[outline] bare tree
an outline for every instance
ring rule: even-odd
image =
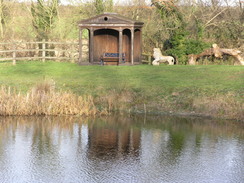
[[[55,19],[57,18],[58,12],[58,0],[50,0],[46,1],[42,0],[38,0],[36,4],[32,2],[31,9],[31,11],[33,18],[32,22],[37,34],[37,38],[40,40],[43,39],[47,39],[50,32],[54,26]]]
[[[211,0],[211,4],[213,8],[214,6],[214,8],[218,6],[219,4],[219,0]]]
[[[2,39],[3,35],[3,22],[4,24],[3,19],[4,21],[3,16],[3,0],[0,0],[0,35]]]
[[[94,6],[96,10],[96,14],[100,14],[104,12],[105,8],[104,4],[104,0],[95,0],[94,2]]]
[[[145,0],[133,0],[133,4],[137,6],[144,6],[146,4]]]
[[[244,1],[239,0],[240,8],[241,13],[240,16],[240,21],[243,25],[244,23]]]
[[[4,25],[6,22],[6,10],[5,12],[6,8],[6,7],[3,0],[0,0],[0,38],[3,38],[4,32]]]

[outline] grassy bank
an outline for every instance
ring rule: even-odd
[[[94,104],[99,109],[109,111],[126,111],[155,112],[186,113],[206,115],[224,118],[232,118],[242,120],[244,119],[243,108],[244,103],[243,99],[244,93],[244,68],[241,66],[166,66],[155,67],[146,65],[132,66],[108,66],[104,67],[100,66],[79,66],[75,64],[50,62],[43,63],[39,62],[23,62],[13,66],[8,63],[1,63],[0,72],[0,85],[10,87],[21,92],[24,96],[34,86],[45,81],[52,81],[52,85],[56,87],[56,92],[64,92],[68,91],[77,96],[91,96],[94,100]]]

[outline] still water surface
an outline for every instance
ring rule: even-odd
[[[234,182],[232,183],[244,182],[244,129],[243,125],[231,122],[217,122],[212,120],[202,119],[188,119],[172,117],[145,117],[138,116],[128,117],[121,116],[116,117],[89,119],[67,118],[56,117],[50,118],[0,118],[0,183],[44,183],[115,182],[140,182],[144,183],[154,182],[199,183],[203,182],[210,183],[225,183]]]

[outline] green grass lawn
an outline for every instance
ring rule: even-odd
[[[13,66],[9,63],[0,63],[0,85],[10,86],[24,92],[28,90],[35,85],[46,80],[55,80],[57,90],[68,90],[80,95],[89,94],[100,97],[105,95],[110,92],[119,94],[115,97],[119,98],[126,91],[132,92],[134,96],[138,96],[133,98],[134,102],[139,105],[145,104],[164,108],[171,110],[178,110],[183,109],[187,111],[195,110],[199,112],[206,110],[213,101],[219,98],[217,103],[212,108],[218,106],[219,110],[228,105],[228,100],[233,99],[232,104],[234,106],[239,105],[240,115],[243,108],[244,84],[244,66],[238,66],[217,65],[207,66],[201,65],[197,66],[171,66],[163,65],[158,67],[146,65],[126,66],[80,66],[76,64],[60,62],[50,62],[45,63],[39,62],[18,62],[16,66]],[[202,106],[206,99],[209,100],[208,105]],[[196,105],[201,107],[196,109]],[[226,113],[222,111],[217,113]],[[227,96],[225,102],[225,95]],[[205,97],[210,97],[210,99]]]
[[[54,79],[60,89],[69,89],[79,94],[98,91],[102,89],[107,90],[111,89],[128,88],[138,91],[151,92],[172,92],[188,90],[193,90],[209,92],[226,92],[230,91],[242,94],[244,90],[244,66],[171,66],[162,65],[158,67],[145,65],[131,66],[80,66],[76,64],[66,63],[48,62],[44,63],[40,62],[20,62],[15,66],[4,63],[0,64],[0,84],[2,85],[13,86],[24,91],[37,83],[47,79]]]

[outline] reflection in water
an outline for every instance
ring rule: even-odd
[[[211,120],[195,119],[186,119],[171,117],[148,117],[145,119],[140,116],[128,117],[120,116],[115,117],[92,119],[64,118],[59,117],[45,118],[36,118],[32,117],[26,118],[0,118],[0,182],[6,183],[39,182],[48,182],[53,183],[60,182],[242,182],[244,178],[242,171],[244,166],[244,134],[243,125],[230,122],[216,122]]]
[[[109,159],[123,156],[124,155],[129,155],[138,156],[139,154],[140,142],[140,138],[141,134],[139,129],[134,129],[127,125],[121,127],[117,125],[112,121],[101,121],[101,120],[98,122],[92,123],[88,125],[88,136],[89,140],[88,143],[89,157],[94,158],[94,157],[103,159],[105,158]]]

